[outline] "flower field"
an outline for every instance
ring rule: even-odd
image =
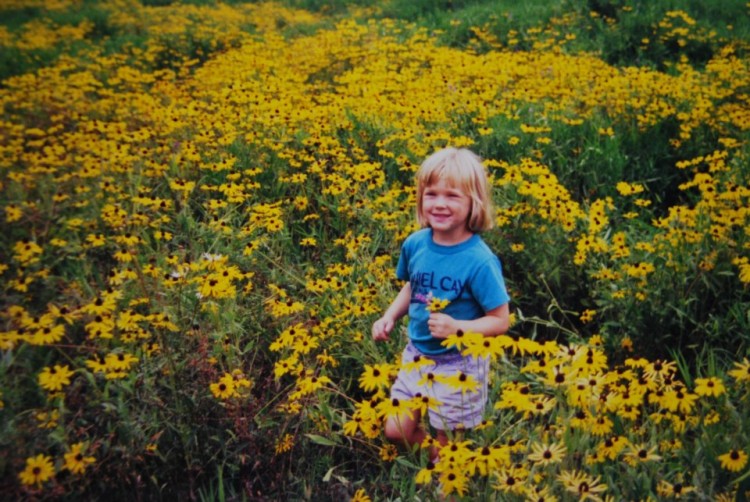
[[[0,103],[0,278],[0,492],[9,500],[153,499],[248,500],[542,500],[746,500],[750,487],[750,31],[746,21],[750,4],[726,0],[732,27],[712,10],[666,9],[631,1],[551,2],[544,20],[511,12],[513,2],[185,2],[121,0],[0,1]],[[402,240],[416,228],[413,175],[425,156],[447,145],[470,148],[483,158],[493,181],[497,226],[483,237],[500,256],[511,296],[512,327],[508,334],[490,339],[459,333],[447,341],[465,351],[491,355],[493,368],[486,419],[478,429],[455,434],[434,465],[422,451],[407,451],[385,441],[383,419],[410,407],[429,408],[429,399],[405,403],[387,398],[406,337],[402,322],[386,344],[374,344],[369,329],[400,289],[394,273]]]

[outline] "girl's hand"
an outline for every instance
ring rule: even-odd
[[[372,336],[375,341],[384,341],[388,340],[390,332],[391,332],[396,322],[392,318],[386,317],[382,317],[375,322],[372,327]]]
[[[436,338],[443,339],[455,334],[458,330],[455,319],[448,315],[443,313],[435,312],[436,313],[431,313],[428,322],[428,327],[432,336]]]

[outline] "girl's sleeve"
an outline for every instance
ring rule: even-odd
[[[485,311],[492,310],[509,302],[510,298],[507,290],[502,272],[502,266],[500,261],[495,255],[493,259],[487,260],[484,264],[478,271],[471,285],[471,290],[473,295]]]
[[[409,242],[407,239],[402,246],[396,270],[396,275],[399,280],[408,281],[409,279],[408,263],[409,259]]]

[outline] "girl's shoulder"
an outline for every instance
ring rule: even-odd
[[[475,241],[475,245],[473,247],[473,254],[479,261],[484,263],[489,262],[495,262],[500,263],[501,261],[499,256],[490,246],[486,241],[480,237]]]
[[[431,240],[431,228],[422,228],[411,233],[404,241],[404,246],[409,246],[420,245]]]

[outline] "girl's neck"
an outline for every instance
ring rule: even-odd
[[[466,228],[465,231],[448,233],[444,232],[438,232],[432,229],[432,241],[436,244],[444,246],[454,246],[462,243],[470,239],[475,234]]]

